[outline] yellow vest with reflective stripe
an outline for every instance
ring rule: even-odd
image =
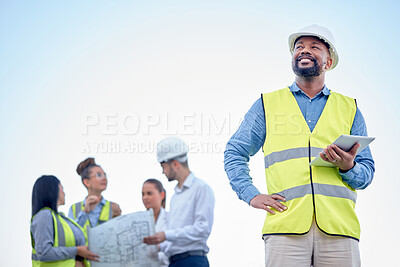
[[[112,217],[111,201],[106,201],[105,205],[102,208],[100,213],[99,220],[98,224],[101,224],[111,219]],[[81,210],[84,210],[84,206],[83,202],[79,202],[72,205],[72,211],[75,221],[77,218],[77,216]],[[87,227],[93,227],[91,224],[89,219],[88,218],[83,226],[82,226],[86,233],[87,230]]]
[[[54,238],[53,247],[58,247],[62,246],[67,247],[76,247],[76,242],[75,237],[71,228],[63,217],[49,208],[44,208],[41,210],[46,209],[50,210],[53,218]],[[35,244],[31,233],[32,253],[32,267],[75,267],[76,264],[75,259],[76,258],[57,261],[47,262],[43,262],[39,260],[36,255]],[[75,225],[81,229],[84,234],[86,241],[87,246],[87,237],[82,228],[74,221],[67,218],[70,221]],[[86,267],[90,266],[89,262],[84,261]],[[33,216],[31,221],[33,220],[34,216]]]
[[[358,240],[360,236],[360,226],[354,210],[357,196],[355,190],[342,180],[337,168],[309,166],[309,162],[313,160],[318,154],[338,137],[343,134],[350,134],[357,107],[354,99],[332,92],[329,96],[323,111],[312,133],[308,126],[294,96],[288,87],[280,90],[262,95],[266,124],[266,138],[263,147],[268,194],[278,194],[284,196],[287,201],[282,203],[287,206],[287,210],[281,213],[277,212],[273,215],[268,213],[263,228],[263,235],[274,234],[303,234],[309,231],[314,216],[319,229],[328,234],[350,237]]]

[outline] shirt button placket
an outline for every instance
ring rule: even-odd
[[[308,125],[311,131],[310,123],[311,125],[311,120],[310,120],[312,112],[311,109],[312,109],[311,105],[312,99],[309,99],[309,104],[307,104],[308,108],[307,106],[307,115],[306,120],[307,118]]]

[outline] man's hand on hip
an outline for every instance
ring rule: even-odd
[[[276,214],[275,213],[271,208],[273,208],[278,211],[281,212],[285,211],[288,208],[284,205],[282,204],[277,200],[286,201],[284,197],[279,195],[273,194],[275,195],[273,195],[260,194],[256,196],[250,201],[250,205],[255,208],[266,210],[268,212],[272,214]]]
[[[320,152],[320,157],[325,161],[329,162],[337,166],[340,170],[345,171],[347,171],[353,168],[355,164],[354,160],[356,155],[357,150],[360,146],[361,145],[357,143],[352,147],[350,151],[347,152],[341,149],[337,146],[335,144],[329,145],[323,151],[324,153]]]

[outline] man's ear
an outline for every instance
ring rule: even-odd
[[[331,67],[333,63],[333,59],[330,57],[328,57],[326,63],[325,64],[325,68],[324,66],[325,70],[327,70]]]
[[[176,160],[173,160],[172,163],[172,167],[173,165],[174,169],[178,168],[181,164]]]

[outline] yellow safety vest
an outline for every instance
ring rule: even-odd
[[[354,99],[332,92],[329,96],[323,111],[312,133],[308,126],[294,96],[288,87],[274,92],[263,94],[262,97],[266,122],[266,138],[263,147],[268,194],[278,194],[285,197],[286,201],[282,203],[289,208],[282,213],[278,212],[274,215],[268,213],[263,228],[263,235],[276,234],[304,234],[309,231],[314,217],[319,228],[327,234],[350,237],[358,240],[360,236],[360,226],[354,210],[357,196],[356,191],[343,181],[338,172],[338,168],[322,167],[312,167],[308,165],[318,154],[338,137],[343,134],[350,134],[357,107]]]
[[[102,208],[100,213],[98,225],[103,223],[111,219],[112,217],[111,201],[106,201],[105,205]],[[72,212],[75,220],[77,220],[77,216],[81,210],[84,210],[84,206],[83,202],[79,202],[72,205]],[[91,229],[92,226],[89,219],[88,218],[83,226],[83,228],[85,231],[86,232],[88,225]]]
[[[76,247],[76,242],[75,237],[71,228],[63,217],[49,208],[44,208],[40,210],[46,209],[50,210],[53,218],[54,238],[53,247]],[[35,244],[33,237],[31,232],[32,256],[32,267],[75,267],[76,265],[75,258],[62,260],[58,261],[46,262],[40,261],[36,255]],[[80,226],[76,222],[66,217],[65,218],[81,229],[84,234],[87,246],[87,238],[86,234]],[[84,263],[86,267],[90,267],[89,261],[85,260]],[[32,222],[34,215],[31,221]]]

